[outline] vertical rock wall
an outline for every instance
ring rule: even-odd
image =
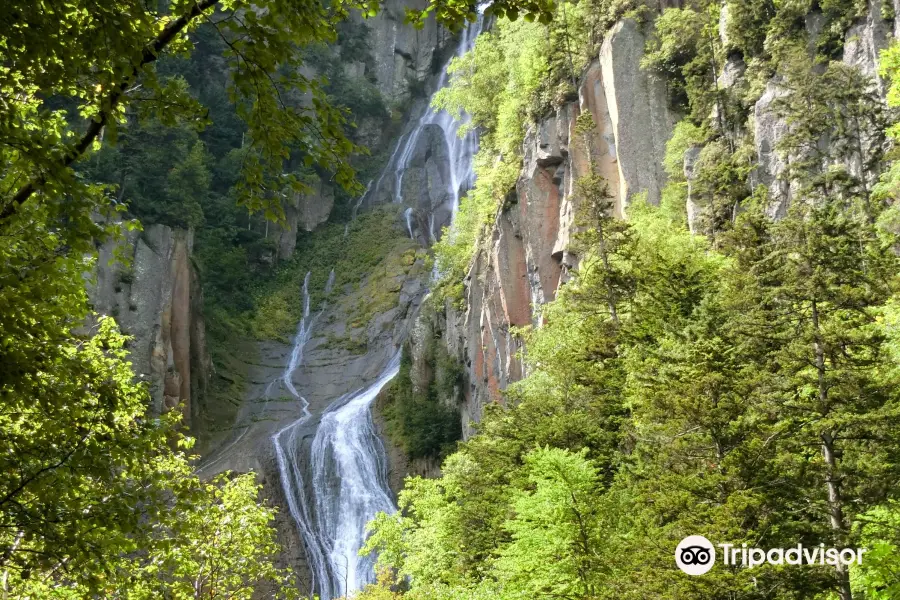
[[[433,17],[426,20],[420,30],[404,22],[407,9],[424,9],[427,5],[427,0],[386,0],[376,17],[365,20],[371,32],[371,44],[375,66],[374,76],[382,96],[390,102],[401,102],[409,97],[410,87],[425,81],[439,68],[435,57],[452,38],[447,31],[439,27]]]
[[[186,423],[190,424],[192,413],[191,396],[204,392],[210,364],[205,345],[205,330],[202,317],[202,298],[198,279],[191,262],[193,239],[191,232],[154,224],[141,232],[127,232],[123,240],[105,243],[99,250],[99,258],[93,280],[88,283],[89,298],[95,312],[114,317],[124,333],[133,337],[128,346],[135,376],[149,383],[152,413],[177,408],[183,412]]]
[[[501,401],[504,388],[524,375],[521,342],[510,333],[510,328],[528,325],[540,327],[540,306],[554,298],[557,290],[579,258],[572,253],[572,235],[575,231],[579,203],[573,192],[575,181],[592,167],[608,181],[617,214],[626,218],[628,206],[636,194],[645,194],[649,203],[658,204],[667,178],[662,164],[666,145],[678,116],[670,110],[664,84],[639,68],[646,41],[638,24],[625,18],[611,30],[604,41],[599,57],[582,76],[578,103],[569,103],[531,128],[525,139],[523,170],[503,209],[499,212],[487,243],[478,251],[466,279],[465,309],[447,306],[445,338],[450,349],[467,366],[468,382],[464,391],[463,425],[466,438],[472,434],[471,421],[478,421],[486,403]],[[784,92],[776,79],[772,79],[753,108],[749,134],[755,136],[757,167],[749,183],[767,185],[771,194],[770,212],[776,217],[785,213],[790,201],[791,183],[784,180],[785,162],[776,150],[788,126],[773,110],[773,105]],[[885,20],[881,0],[870,0],[868,13],[849,29],[842,60],[871,76],[880,93],[884,94],[884,83],[878,77],[877,56],[900,31],[900,20]],[[745,67],[737,58],[728,62],[719,80],[724,89],[739,84]],[[590,111],[595,126],[590,135],[576,134],[575,121],[583,112]],[[685,171],[689,184],[700,148],[694,148],[686,154]],[[817,36],[814,13],[807,19],[810,38]],[[688,203],[689,221],[701,209]],[[892,0],[896,11],[900,15],[900,0]]]
[[[478,422],[486,403],[501,401],[505,386],[523,377],[522,345],[510,328],[540,325],[540,306],[554,299],[560,284],[567,279],[567,271],[578,262],[571,245],[579,209],[574,190],[577,179],[594,169],[607,180],[617,214],[624,215],[633,196],[645,193],[649,202],[658,204],[666,179],[661,163],[676,117],[669,109],[664,86],[639,69],[646,40],[635,22],[626,19],[612,30],[603,44],[601,55],[583,74],[577,102],[570,102],[532,127],[526,135],[522,173],[495,221],[489,240],[476,254],[465,282],[465,311],[447,306],[445,338],[452,353],[466,364],[468,380],[464,390],[463,427],[465,438],[472,434],[471,422]],[[594,127],[580,134],[575,124],[582,113],[590,113]]]
[[[786,119],[778,114],[775,107],[778,100],[788,93],[777,76],[768,82],[764,92],[753,107],[753,136],[757,158],[757,165],[750,181],[751,186],[765,185],[769,192],[769,214],[776,218],[786,214],[796,185],[786,178],[787,160],[778,151],[779,145],[789,131],[789,125]],[[893,31],[900,27],[900,19],[885,20],[881,0],[869,0],[867,13],[853,25],[846,33],[842,60],[847,65],[855,67],[871,79],[878,93],[884,98],[886,87],[879,74],[878,61],[880,52],[890,44]],[[861,157],[850,157],[850,168],[857,173],[861,170]],[[808,28],[811,46],[818,32],[813,28]],[[806,21],[815,21],[813,12]]]
[[[424,108],[411,101],[422,94],[442,63],[440,55],[444,49],[453,44],[453,37],[449,32],[438,26],[433,16],[427,18],[420,29],[404,22],[407,9],[425,9],[428,0],[414,0],[407,2],[389,0],[383,4],[375,17],[365,19],[357,12],[351,18],[364,22],[369,32],[368,40],[371,56],[361,56],[357,61],[344,64],[345,72],[352,78],[370,80],[375,84],[389,113],[397,110],[409,113],[403,122],[413,122],[412,114]],[[318,180],[309,194],[296,195],[284,202],[285,223],[273,226],[279,260],[290,259],[294,252],[299,231],[312,231],[328,220],[335,203],[335,189],[332,183]],[[398,132],[389,117],[362,117],[354,132],[356,140],[376,153],[393,145],[393,139]],[[436,173],[434,165],[441,163],[446,171],[446,161],[428,160],[435,136],[423,136],[422,147],[416,151],[424,157],[411,173],[409,182],[403,182],[415,192],[424,184],[431,190],[443,189],[436,179],[447,174]],[[447,210],[442,224],[450,217]]]
[[[624,210],[633,194],[646,193],[650,204],[658,204],[667,177],[662,164],[666,145],[676,120],[669,108],[664,82],[651,76],[639,67],[647,41],[634,20],[627,19],[618,23],[607,36],[601,48],[600,61],[606,97],[617,149],[621,206]]]

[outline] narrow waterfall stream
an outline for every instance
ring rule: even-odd
[[[455,218],[460,196],[474,184],[474,174],[472,159],[478,148],[478,140],[475,131],[469,131],[463,138],[458,135],[459,128],[469,120],[466,116],[461,122],[445,111],[437,111],[431,108],[431,97],[428,107],[411,131],[400,138],[384,170],[373,188],[370,183],[365,195],[379,190],[386,176],[393,176],[393,202],[398,203],[402,202],[402,191],[403,177],[413,157],[415,147],[426,126],[437,125],[442,129],[449,152],[450,181],[448,183],[448,190],[452,199],[452,214]],[[482,14],[462,32],[458,48],[454,56],[461,56],[472,48],[483,27],[483,18]],[[447,71],[448,62],[441,71],[436,89],[440,90],[447,85],[449,78]]]
[[[373,559],[357,555],[365,539],[365,526],[379,511],[390,512],[396,510],[387,484],[387,461],[384,447],[373,425],[371,407],[379,393],[399,372],[400,354],[398,349],[376,379],[363,388],[333,400],[316,425],[306,403],[295,388],[291,379],[303,359],[303,351],[322,308],[311,318],[306,278],[304,285],[304,315],[298,327],[290,362],[286,367],[282,379],[284,386],[303,405],[302,416],[272,436],[282,485],[290,513],[303,541],[312,580],[310,590],[324,600],[330,600],[351,594],[374,580]],[[473,183],[472,157],[477,150],[477,137],[473,131],[461,139],[457,134],[461,123],[445,112],[433,110],[429,107],[411,131],[400,139],[389,161],[374,187],[370,181],[366,192],[355,205],[354,214],[370,191],[376,191],[386,176],[395,177],[395,201],[400,201],[400,186],[418,137],[426,125],[439,125],[449,151],[451,180],[448,185],[452,204],[452,216],[456,214],[460,197]],[[481,17],[461,35],[457,56],[470,50],[482,27]],[[404,215],[409,236],[414,238],[411,217],[411,208]],[[431,216],[427,237],[433,241],[437,234]],[[447,84],[446,65],[438,82],[438,90]],[[403,341],[395,340],[395,348]]]

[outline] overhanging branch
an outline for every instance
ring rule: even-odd
[[[106,108],[101,108],[97,116],[92,121],[87,130],[75,145],[60,158],[59,163],[63,168],[67,168],[84,155],[106,126],[127,90],[135,81],[146,66],[156,61],[161,53],[193,20],[218,3],[220,0],[201,0],[194,3],[186,13],[171,22],[160,32],[158,36],[144,47],[141,60],[121,82],[113,88],[102,104]],[[0,212],[0,222],[6,221],[46,180],[39,176],[23,186],[3,208]]]

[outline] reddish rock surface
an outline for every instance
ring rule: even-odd
[[[445,338],[451,351],[465,361],[469,382],[464,392],[463,429],[465,438],[473,434],[472,422],[479,421],[485,404],[503,401],[505,388],[525,375],[526,368],[521,359],[522,343],[513,333],[516,327],[541,327],[540,306],[555,299],[558,287],[568,279],[568,270],[577,266],[578,258],[572,247],[579,207],[576,189],[579,178],[593,171],[606,179],[616,215],[624,218],[630,196],[646,192],[651,202],[657,202],[666,177],[658,163],[671,127],[671,116],[664,110],[665,93],[638,70],[643,46],[641,34],[628,22],[614,30],[604,47],[604,54],[587,69],[580,84],[578,101],[569,103],[528,130],[524,143],[522,172],[503,209],[498,214],[488,242],[478,251],[466,280],[466,308],[462,314],[449,307],[446,312],[447,329]],[[626,83],[636,96],[629,98],[611,86]],[[585,128],[579,114],[589,112],[594,126]],[[632,147],[623,155],[618,150],[621,139]],[[633,104],[648,103],[645,113]]]

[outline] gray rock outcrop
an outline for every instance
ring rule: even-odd
[[[640,63],[644,53],[646,40],[637,23],[631,19],[625,19],[617,24],[606,37],[601,48],[600,61],[607,103],[615,136],[618,156],[620,196],[625,207],[635,194],[645,192],[650,204],[658,204],[667,177],[662,166],[666,144],[677,119],[669,107],[664,83],[641,69]]]
[[[880,75],[878,67],[879,53],[888,46],[891,40],[893,23],[883,18],[881,0],[869,0],[867,14],[849,29],[846,35],[843,56],[843,63],[857,67],[860,71],[874,80],[881,94],[885,94],[885,84]]]
[[[788,93],[774,80],[768,83],[763,94],[754,106],[754,135],[757,163],[749,181],[752,187],[763,185],[768,189],[770,201],[768,211],[772,217],[780,217],[785,215],[790,202],[791,186],[784,177],[784,173],[787,168],[787,163],[783,155],[779,150],[779,143],[788,131],[788,124],[785,118],[778,113],[776,106],[778,99],[783,97]]]
[[[377,17],[365,20],[371,32],[371,44],[375,67],[374,76],[379,90],[387,101],[397,102],[408,98],[411,85],[418,85],[434,73],[437,53],[452,39],[450,33],[439,27],[433,17],[429,17],[420,30],[404,22],[407,9],[424,9],[428,3],[424,0],[413,0],[409,2],[389,0],[382,5]]]
[[[403,204],[414,208],[419,220],[423,221],[417,229],[422,232],[423,242],[427,244],[432,231],[436,234],[450,222],[452,201],[450,190],[451,186],[450,157],[444,133],[440,126],[436,124],[424,125],[413,147],[408,164],[400,179],[400,199]]]
[[[579,210],[577,180],[593,171],[605,178],[615,214],[626,217],[629,200],[639,193],[646,193],[649,201],[658,204],[666,179],[661,160],[675,120],[668,108],[665,89],[639,69],[645,42],[635,23],[626,20],[613,29],[603,46],[601,57],[587,68],[578,87],[578,101],[569,103],[531,127],[524,141],[523,168],[517,183],[496,218],[490,237],[477,253],[465,281],[465,311],[447,306],[444,336],[448,349],[466,365],[468,380],[464,390],[463,431],[465,438],[473,433],[472,423],[479,421],[485,404],[502,401],[504,389],[525,375],[522,340],[513,334],[516,327],[541,327],[540,306],[554,299],[569,270],[579,261],[573,245]],[[591,128],[587,126],[583,115],[590,115]]]
[[[198,278],[191,264],[193,237],[191,232],[153,224],[141,232],[127,232],[122,240],[109,242],[101,246],[94,275],[87,285],[89,299],[95,312],[114,317],[124,333],[134,338],[128,344],[129,355],[136,377],[149,383],[152,414],[159,414],[164,411],[177,408],[183,412],[186,423],[190,424],[193,410],[191,398],[205,388],[210,366],[205,344],[205,329],[202,316],[202,300]],[[126,257],[130,265],[117,260],[117,256]]]

